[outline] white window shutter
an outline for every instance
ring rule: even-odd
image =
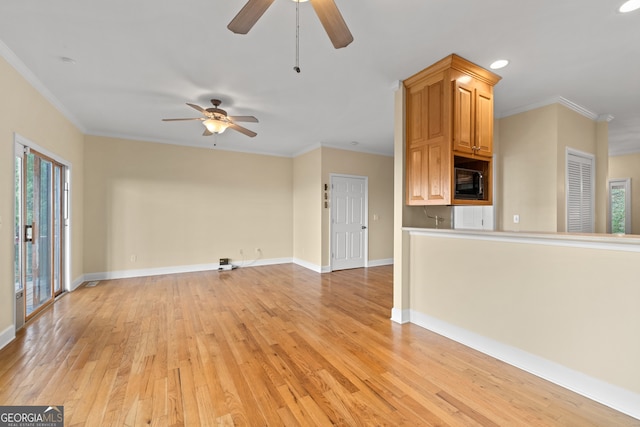
[[[591,233],[594,232],[594,203],[595,199],[594,192],[594,157],[589,155],[568,151],[567,154],[567,166],[566,170],[567,178],[567,187],[566,191],[567,197],[567,232]]]

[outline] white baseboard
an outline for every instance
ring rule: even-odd
[[[519,349],[480,335],[416,311],[410,309],[409,318],[410,322],[472,348],[570,390],[640,420],[640,394],[635,393],[566,367],[557,363]],[[392,310],[392,320],[395,320],[395,314]]]
[[[404,309],[392,308],[391,316],[391,320],[397,323],[403,324],[406,323],[410,322],[410,310],[408,309]]]
[[[161,267],[157,268],[130,270],[126,270],[92,273],[87,273],[83,276],[84,281],[104,280],[115,279],[140,277],[182,273],[196,272],[203,271],[218,270],[220,266],[218,263],[203,264],[179,266]],[[242,268],[290,263],[293,261],[289,258],[278,258],[276,259],[255,260],[244,263],[232,263],[232,265]]]
[[[314,271],[320,273],[329,273],[333,271],[331,265],[321,266],[296,258],[294,258],[293,263]],[[367,267],[373,267],[393,264],[393,257],[388,259],[372,260],[367,261]]]
[[[369,260],[367,264],[368,267],[372,267],[388,265],[393,265],[393,258],[387,258],[389,259]]]
[[[0,334],[0,349],[4,348],[8,344],[15,339],[15,325],[13,324],[1,331]]]
[[[73,281],[71,290],[74,290],[83,283],[89,281],[129,278],[182,273],[203,271],[218,270],[220,266],[218,263],[204,264],[163,267],[147,269],[123,270],[104,272],[87,273]],[[295,258],[275,258],[271,259],[255,260],[244,263],[233,262],[232,265],[242,268],[291,263],[293,263],[319,273],[331,272],[330,266],[321,267],[303,260]]]
[[[313,264],[304,260],[302,260],[297,258],[293,258],[293,263],[297,265],[301,266],[316,272],[321,273],[325,272],[321,266]]]
[[[71,283],[69,291],[73,291],[77,289],[80,285],[86,281],[85,276],[86,275],[82,275],[78,277]]]

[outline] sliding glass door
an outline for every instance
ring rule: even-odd
[[[17,223],[21,223],[22,235],[17,237],[23,245],[21,256],[16,255],[16,264],[21,264],[16,279],[16,293],[19,287],[24,289],[24,315],[27,320],[63,291],[63,270],[64,224],[62,211],[64,192],[64,166],[49,158],[32,150],[25,150],[20,159],[16,157],[16,170],[21,163],[22,173],[22,185],[16,185],[16,204],[21,201],[21,210],[16,207]]]

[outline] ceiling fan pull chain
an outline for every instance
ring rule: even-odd
[[[302,72],[301,71],[299,64],[299,6],[300,0],[296,0],[296,53],[295,66],[292,68],[298,73]]]

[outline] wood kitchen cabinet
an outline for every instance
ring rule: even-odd
[[[492,204],[491,183],[491,166],[493,151],[493,86],[501,79],[497,75],[453,54],[436,63],[404,81],[406,92],[406,204],[415,205]],[[455,167],[462,167],[472,164],[486,173],[484,183],[486,189],[482,200],[456,199],[453,178]]]

